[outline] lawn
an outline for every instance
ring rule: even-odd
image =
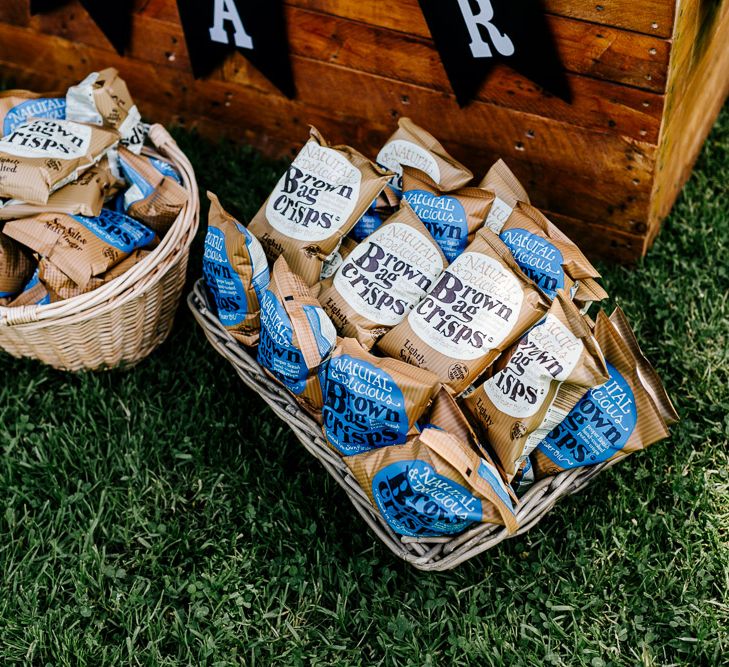
[[[0,664],[5,665],[499,665],[726,665],[729,648],[729,468],[727,458],[729,422],[729,111],[727,107],[702,153],[695,172],[646,261],[635,269],[603,266],[606,287],[631,318],[646,352],[660,371],[682,417],[671,438],[613,467],[583,492],[564,501],[534,529],[445,574],[423,574],[394,558],[353,513],[346,496],[257,397],[243,387],[230,367],[210,349],[185,308],[180,311],[173,334],[158,352],[130,372],[69,375],[0,354],[0,492]],[[281,170],[249,150],[206,143],[193,135],[177,134],[196,167],[202,191],[212,187],[231,210],[250,220]],[[191,258],[190,279],[200,274],[200,239]]]

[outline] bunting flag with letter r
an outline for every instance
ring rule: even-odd
[[[244,56],[285,95],[291,99],[296,95],[289,53],[289,48],[282,0],[267,0],[260,2],[253,0],[176,0],[194,75],[198,78],[204,77],[223,62],[228,54],[236,50]]]
[[[540,0],[418,0],[458,102],[463,107],[471,101],[496,63],[504,63],[533,81],[547,91],[570,103],[571,92]]]

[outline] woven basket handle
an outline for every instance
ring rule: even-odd
[[[154,124],[150,126],[148,135],[149,139],[158,150],[165,152],[168,146],[177,146],[176,142],[165,128],[165,127],[160,124]]]

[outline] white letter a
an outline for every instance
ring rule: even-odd
[[[210,39],[216,42],[225,44],[229,44],[228,34],[224,28],[224,22],[227,20],[232,22],[234,29],[234,41],[236,46],[240,48],[253,49],[253,41],[250,35],[246,32],[240,17],[236,6],[234,0],[215,0],[214,11],[214,25],[210,29]]]
[[[479,12],[474,14],[468,0],[458,0],[466,24],[471,38],[470,47],[474,58],[489,58],[494,56],[488,43],[484,41],[479,31],[478,25],[485,27],[496,50],[503,56],[510,56],[514,54],[515,50],[514,44],[508,35],[500,33],[498,29],[491,23],[494,17],[494,11],[490,0],[477,0],[479,7]]]

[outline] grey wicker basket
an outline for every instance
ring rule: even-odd
[[[561,497],[580,491],[598,474],[618,461],[612,460],[594,466],[576,469],[536,482],[521,500],[517,514],[519,530],[510,536],[504,527],[490,524],[481,524],[455,537],[416,538],[399,536],[393,532],[370,501],[341,458],[327,446],[320,426],[302,410],[288,392],[265,375],[254,355],[234,339],[223,327],[209,304],[202,280],[198,280],[188,298],[188,305],[213,348],[229,361],[245,384],[261,396],[269,405],[276,415],[289,425],[304,447],[315,457],[346,492],[356,510],[372,530],[395,555],[423,571],[442,571],[451,569],[463,562],[493,547],[505,539],[525,533],[544,517]]]

